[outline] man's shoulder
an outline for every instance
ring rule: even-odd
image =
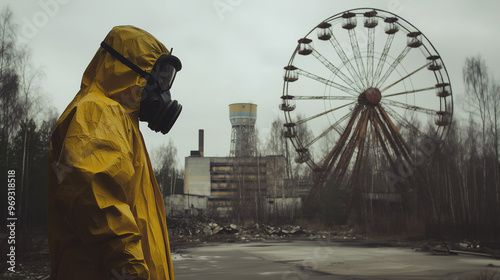
[[[75,108],[79,111],[86,111],[107,112],[113,112],[125,114],[126,111],[121,104],[110,98],[90,92],[83,97],[82,97],[80,101],[76,104],[75,103]]]

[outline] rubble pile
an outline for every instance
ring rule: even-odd
[[[175,245],[187,245],[193,243],[215,241],[226,242],[249,241],[278,240],[276,239],[297,239],[312,240],[329,238],[336,240],[356,240],[357,237],[349,231],[334,232],[324,231],[313,231],[297,225],[274,226],[255,223],[248,227],[244,227],[231,223],[219,222],[209,218],[198,216],[190,216],[188,217],[169,217],[167,221],[170,241]]]
[[[173,248],[199,244],[209,242],[243,242],[273,240],[327,240],[340,242],[344,241],[365,246],[385,246],[411,247],[417,251],[429,251],[434,254],[445,255],[452,254],[465,254],[486,257],[500,258],[500,245],[496,244],[481,244],[478,242],[469,242],[465,241],[453,243],[436,240],[431,240],[411,241],[398,238],[370,238],[366,236],[355,234],[353,230],[345,226],[340,226],[337,230],[327,231],[314,231],[301,226],[295,225],[275,226],[255,223],[245,227],[233,223],[217,221],[213,219],[200,216],[180,216],[176,217],[169,217],[167,220],[170,241]]]
[[[496,259],[500,259],[500,244],[491,242],[489,243],[483,243],[475,241],[471,242],[466,240],[459,242],[451,243],[447,244],[444,242],[440,244],[432,246],[431,253],[438,255],[456,255],[461,254],[466,255],[470,255],[482,257],[487,257]]]

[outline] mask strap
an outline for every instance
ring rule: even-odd
[[[100,46],[104,49],[121,62],[136,72],[142,77],[146,79],[147,79],[151,76],[149,74],[140,68],[129,60],[119,53],[109,45],[103,41]]]

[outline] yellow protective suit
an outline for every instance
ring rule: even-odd
[[[48,209],[49,213],[48,228],[52,280],[174,279],[165,214],[164,204],[138,124],[138,115],[141,91],[147,81],[100,47],[83,76],[80,90],[56,123],[51,140],[48,173]],[[168,54],[167,48],[146,31],[130,26],[120,26],[112,29],[104,41],[145,71],[150,72],[156,60],[163,54]]]

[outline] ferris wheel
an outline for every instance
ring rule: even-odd
[[[334,178],[337,183],[350,188],[349,205],[355,192],[361,188],[370,188],[371,192],[388,192],[381,179],[386,170],[397,170],[401,162],[413,163],[420,147],[426,140],[443,143],[452,120],[453,110],[452,91],[448,74],[441,57],[426,36],[404,19],[390,12],[368,8],[362,8],[339,13],[321,22],[302,38],[300,38],[288,64],[284,67],[284,83],[281,107],[285,117],[285,137],[292,142],[296,152],[295,162],[309,165],[317,176],[311,195],[319,195],[318,191],[325,183],[328,178]]]

